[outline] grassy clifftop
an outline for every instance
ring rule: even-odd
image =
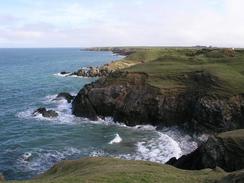
[[[129,183],[156,182],[179,183],[177,182],[186,183],[211,183],[221,178],[227,174],[221,170],[213,170],[207,169],[199,171],[189,171],[177,169],[171,166],[147,162],[139,161],[131,161],[108,158],[87,158],[76,161],[63,161],[56,165],[47,172],[41,176],[35,179],[28,181],[23,181],[23,183],[75,183],[86,182],[93,183],[91,182],[122,183]]]
[[[134,53],[131,54],[122,60],[109,65],[110,69],[122,69],[131,72],[143,72],[149,75],[148,83],[152,85],[160,88],[164,91],[171,90],[182,90],[189,89],[204,93],[204,95],[217,96],[237,95],[238,94],[244,93],[244,50],[220,49],[205,49],[183,48],[133,48]]]

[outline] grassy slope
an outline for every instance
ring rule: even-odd
[[[215,50],[206,53],[198,54],[191,54],[197,52],[197,49],[181,48],[141,48],[136,50],[136,52],[121,61],[113,63],[109,66],[113,69],[121,68],[131,72],[146,72],[149,76],[148,83],[152,85],[160,88],[163,90],[183,90],[187,88],[193,88],[194,90],[201,89],[206,89],[205,93],[212,96],[224,96],[244,93],[244,50],[237,50],[234,57],[231,57],[224,54],[223,49]],[[191,76],[198,72],[202,72],[205,75],[210,76],[212,81],[211,86],[206,84],[210,81],[197,81],[191,78]]]
[[[56,165],[51,169],[43,175],[36,179],[28,181],[23,181],[26,183],[71,183],[86,182],[93,183],[91,182],[122,183],[136,183],[149,182],[182,183],[201,183],[214,182],[222,177],[227,174],[220,170],[212,171],[214,170],[207,169],[199,171],[189,171],[177,169],[171,166],[147,162],[139,161],[131,161],[108,158],[87,158],[76,161],[64,161]]]

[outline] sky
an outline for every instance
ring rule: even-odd
[[[228,47],[244,47],[244,0],[0,0],[0,47],[84,47],[107,46],[193,46],[198,45]]]

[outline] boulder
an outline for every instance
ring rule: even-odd
[[[60,92],[54,100],[58,100],[63,99],[67,100],[68,103],[71,103],[74,98],[75,97],[70,94],[65,92],[62,92],[61,94]]]
[[[226,171],[229,172],[244,169],[244,129],[240,129],[242,130],[237,130],[223,133],[214,136],[210,136],[206,143],[203,144],[197,149],[191,153],[183,156],[177,160],[176,158],[173,158],[166,163],[174,166],[178,168],[190,170],[196,170],[208,168],[212,168],[220,167]]]
[[[85,77],[86,75],[86,70],[82,69],[78,70],[78,71],[73,73],[73,75],[75,75]]]
[[[54,118],[58,116],[58,113],[56,111],[52,110],[48,110],[45,108],[38,108],[37,110],[33,112],[33,115],[37,115],[38,113],[42,115],[43,117],[50,118]]]

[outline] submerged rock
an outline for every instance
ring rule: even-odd
[[[72,73],[69,72],[63,71],[59,73],[62,75],[67,75]]]
[[[61,94],[60,92],[54,100],[58,100],[63,99],[67,100],[68,103],[71,103],[74,98],[75,97],[70,94],[65,92],[62,92]]]
[[[48,110],[45,108],[38,108],[37,110],[33,112],[33,115],[37,115],[38,113],[42,115],[43,117],[50,118],[54,118],[58,116],[58,113],[56,111],[52,110]]]
[[[218,166],[228,172],[237,170],[244,169],[244,130],[229,131],[231,132],[222,133],[216,136],[211,136],[206,143],[203,144],[197,149],[191,153],[183,156],[177,160],[173,158],[167,163],[181,169],[196,170],[208,168],[214,168]]]

